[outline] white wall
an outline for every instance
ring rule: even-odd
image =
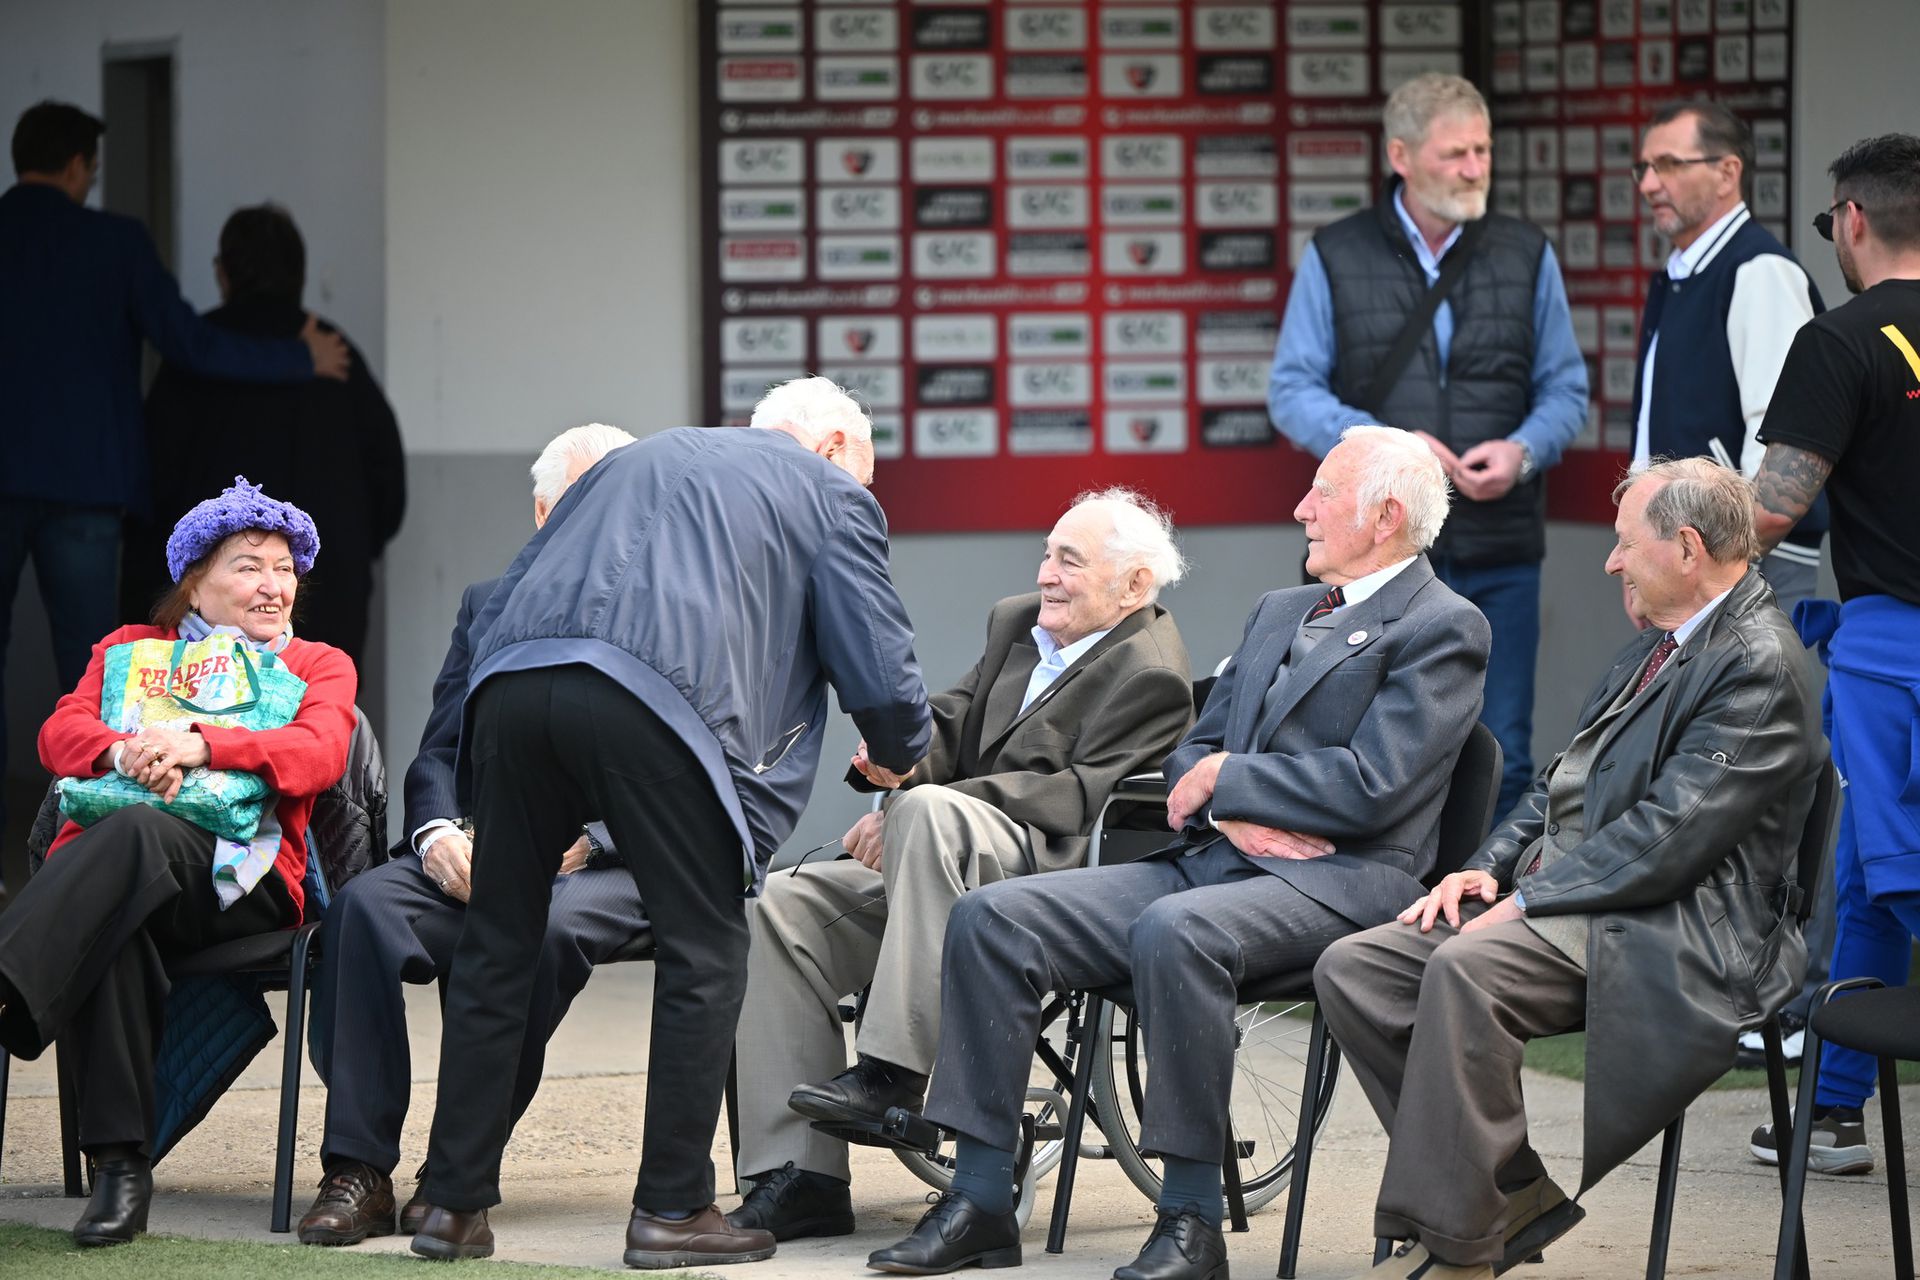
[[[598,418],[640,432],[693,421],[699,352],[692,4],[673,0],[576,0],[563,6],[479,0],[404,0],[390,8],[387,51],[387,202],[390,392],[413,452],[535,451],[559,429]]]
[[[1811,218],[1832,203],[1832,184],[1826,168],[1846,147],[1863,138],[1889,132],[1920,132],[1920,80],[1914,73],[1915,50],[1920,50],[1920,0],[1799,0],[1794,69],[1796,92],[1792,135],[1795,198],[1790,245],[1812,275],[1829,308],[1849,298],[1831,247],[1811,228]]]

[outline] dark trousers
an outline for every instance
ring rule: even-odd
[[[1496,826],[1532,784],[1534,769],[1530,751],[1540,624],[1541,565],[1537,562],[1496,565],[1465,565],[1441,558],[1432,559],[1433,572],[1446,585],[1480,609],[1491,627],[1491,643],[1480,719],[1494,735],[1503,751],[1503,767],[1495,815]]]
[[[93,644],[116,627],[116,583],[119,569],[121,516],[116,509],[83,507],[25,499],[0,499],[0,677],[5,677],[5,657],[10,644],[13,606],[28,557],[33,560],[39,593],[48,618],[59,693],[75,689],[86,670]],[[0,779],[6,775],[6,743],[0,734]],[[4,679],[0,678],[0,724],[4,724]],[[4,797],[0,795],[0,829],[4,829]],[[33,717],[42,719],[49,705]]]
[[[1528,1141],[1520,1074],[1525,1044],[1531,1039],[1577,1029],[1585,1023],[1586,974],[1520,919],[1463,934],[1440,919],[1430,933],[1393,921],[1332,944],[1315,969],[1315,988],[1328,1026],[1389,1135],[1389,1150],[1376,1208],[1375,1235],[1387,1238],[1416,1238],[1445,1263],[1464,1267],[1498,1260],[1518,1207],[1511,1195],[1547,1173]],[[1463,922],[1487,909],[1477,901],[1462,908]]]
[[[465,906],[442,892],[426,874],[418,857],[406,855],[355,877],[333,900],[328,910],[310,1036],[314,1063],[328,1090],[322,1161],[358,1160],[390,1174],[399,1162],[401,1134],[410,1099],[411,1066],[402,983],[426,984],[447,975],[466,913]],[[526,1034],[514,1076],[510,1124],[518,1121],[540,1085],[547,1042],[597,965],[648,932],[635,881],[623,868],[610,867],[557,876],[535,974]]]
[[[1359,927],[1260,868],[1223,841],[1195,855],[1059,872],[989,885],[963,896],[949,919],[943,964],[942,1031],[925,1114],[937,1123],[995,1147],[1014,1148],[1043,1004],[1049,993],[1113,985],[1132,979],[1150,1067],[1140,1143],[1143,1151],[1215,1163],[1223,1157],[1236,1037],[1236,988],[1247,980],[1310,967],[1327,944]]]
[[[150,806],[121,809],[55,852],[0,918],[0,999],[9,1006],[0,1020],[0,1047],[31,1060],[56,1038],[78,1084],[80,1146],[88,1150],[125,1143],[146,1149],[154,1114],[153,1070],[169,988],[165,964],[222,942],[293,924],[293,905],[280,876],[270,870],[254,891],[221,912],[211,874],[215,838],[203,829]]]
[[[553,878],[563,851],[589,818],[604,820],[652,918],[657,950],[647,1096],[635,1203],[656,1210],[692,1209],[711,1203],[715,1192],[711,1152],[745,981],[748,937],[740,837],[694,755],[674,733],[619,684],[589,667],[567,666],[498,674],[480,686],[471,715],[476,835],[470,903],[453,957],[425,1195],[433,1205],[471,1211],[499,1203],[498,1174],[512,1113],[515,1065],[522,1055]]]

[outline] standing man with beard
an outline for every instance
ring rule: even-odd
[[[1385,200],[1317,231],[1295,274],[1270,379],[1269,410],[1276,427],[1299,447],[1324,458],[1348,426],[1380,422],[1417,433],[1432,449],[1460,497],[1430,557],[1435,575],[1481,610],[1493,628],[1482,718],[1504,750],[1499,812],[1505,814],[1531,781],[1530,741],[1545,519],[1543,472],[1555,464],[1586,418],[1589,392],[1557,262],[1543,233],[1529,223],[1487,211],[1491,155],[1490,116],[1480,92],[1460,77],[1429,72],[1406,82],[1390,96],[1383,116],[1393,180]]]

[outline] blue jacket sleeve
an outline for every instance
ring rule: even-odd
[[[1270,375],[1268,401],[1270,417],[1277,429],[1296,445],[1320,458],[1333,449],[1345,427],[1373,422],[1372,414],[1342,402],[1331,389],[1336,353],[1331,292],[1323,264],[1314,245],[1308,245],[1293,280]]]
[[[456,758],[463,703],[466,696],[470,662],[469,632],[477,605],[485,601],[484,595],[476,599],[479,583],[465,591],[444,662],[434,682],[432,707],[415,757],[408,768],[404,782],[405,812],[402,839],[410,852],[412,833],[435,818],[455,819],[462,816],[456,783]]]
[[[887,769],[904,773],[926,756],[931,736],[931,719],[920,666],[913,652],[910,622],[889,576],[886,529],[877,503],[863,492],[851,501],[815,561],[807,585],[819,660],[839,696],[842,709],[852,717],[866,741],[870,758]]]
[[[1574,335],[1564,282],[1550,243],[1543,250],[1534,299],[1535,354],[1532,369],[1532,402],[1530,412],[1509,438],[1528,446],[1541,470],[1555,464],[1586,422],[1590,402],[1585,362]]]
[[[262,383],[302,382],[314,377],[312,358],[301,340],[256,338],[226,330],[199,317],[181,295],[176,279],[164,268],[143,226],[125,219],[130,259],[128,313],[133,326],[150,341],[166,361],[203,376]]]

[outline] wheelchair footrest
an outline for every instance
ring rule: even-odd
[[[941,1143],[944,1131],[920,1115],[896,1107],[890,1109],[880,1121],[814,1121],[811,1127],[827,1135],[852,1144],[888,1148],[910,1152],[933,1153]]]

